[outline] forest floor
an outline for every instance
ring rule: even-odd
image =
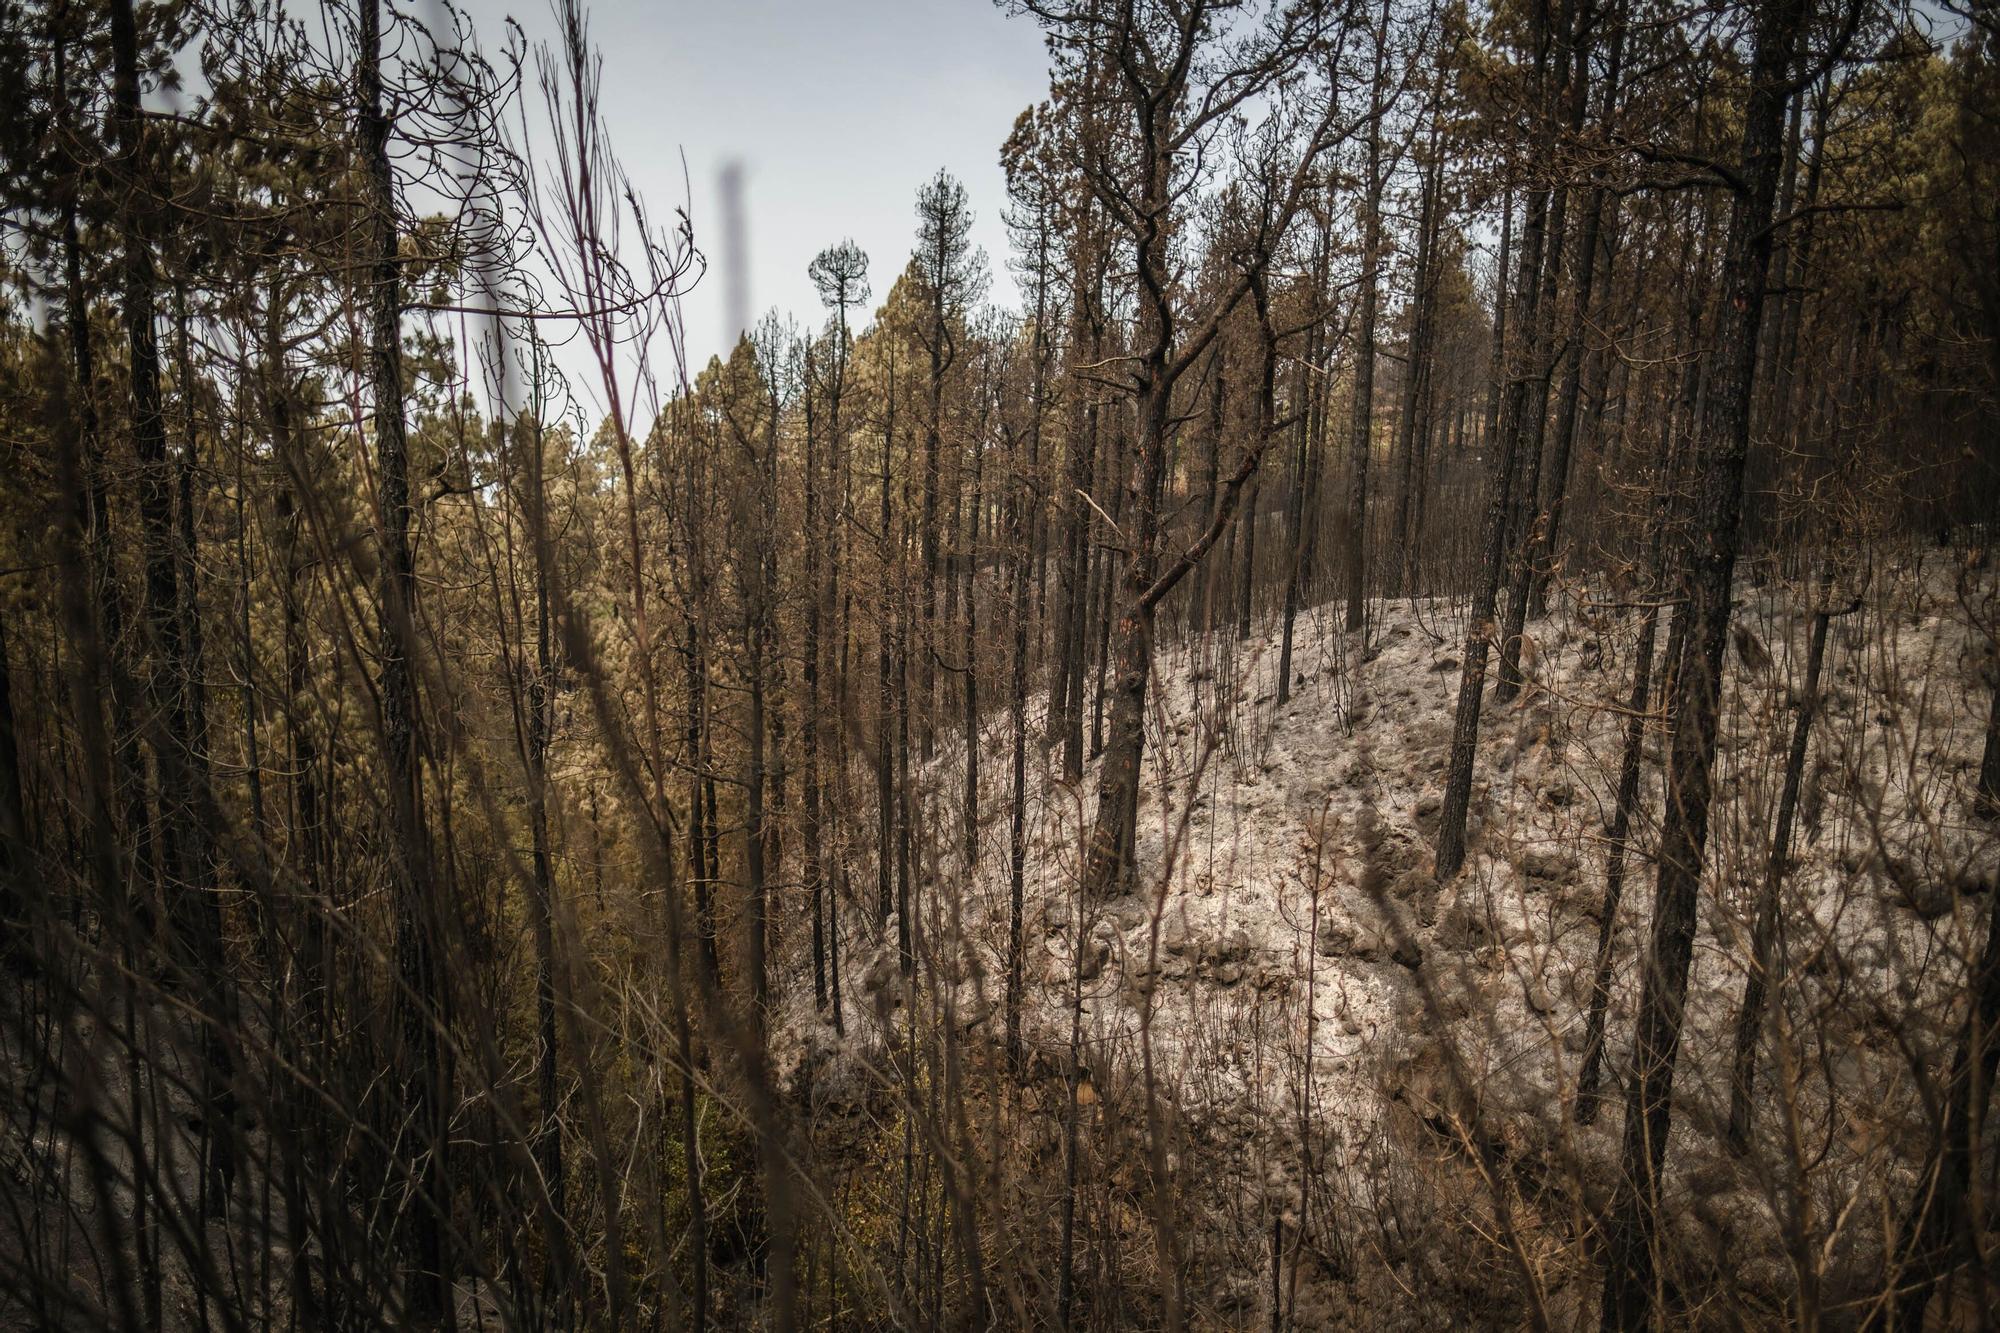
[[[1357,1243],[1400,1273],[1421,1259],[1431,1277],[1479,1285],[1491,1260],[1451,1272],[1449,1247],[1412,1243],[1412,1188],[1478,1228],[1515,1209],[1518,1263],[1541,1264],[1550,1301],[1562,1300],[1561,1250],[1603,1206],[1615,1175],[1623,1076],[1651,907],[1664,735],[1650,728],[1616,945],[1601,1116],[1586,1130],[1572,1120],[1639,615],[1573,594],[1529,630],[1537,651],[1521,698],[1484,708],[1464,870],[1439,887],[1431,863],[1464,644],[1463,609],[1418,599],[1373,602],[1364,633],[1342,631],[1335,606],[1298,617],[1290,700],[1277,701],[1278,626],[1163,649],[1155,662],[1134,891],[1107,903],[1077,902],[1077,853],[1095,803],[1094,773],[1064,785],[1030,751],[1024,1040],[1048,1068],[1067,1069],[1074,998],[1079,1051],[1096,1098],[1143,1106],[1145,1074],[1180,1128],[1181,1197],[1216,1236],[1242,1234],[1240,1263],[1219,1245],[1202,1299],[1222,1323],[1258,1304],[1254,1259],[1272,1216],[1305,1232],[1327,1272],[1350,1268]],[[1717,791],[1670,1148],[1680,1247],[1708,1258],[1754,1300],[1804,1280],[1828,1283],[1879,1260],[1884,1207],[1915,1171],[1898,1146],[1926,1143],[1923,1069],[1937,1067],[1956,1029],[1952,999],[1976,946],[1970,896],[1994,884],[2000,843],[1970,812],[1990,690],[1994,579],[1934,555],[1879,569],[1833,593],[1765,571],[1741,583],[1718,753]],[[1833,621],[1781,915],[1782,980],[1747,1156],[1722,1151],[1731,1043],[1816,594],[1862,607]],[[948,1022],[997,1042],[1008,918],[1009,722],[1004,707],[989,719],[981,748],[981,854],[970,875],[949,863],[922,877],[928,955],[962,978]],[[857,948],[845,977],[851,1014],[876,1015],[835,1047],[865,1064],[878,1058],[893,1027],[894,955]],[[1373,1237],[1325,1235],[1301,1215],[1363,1209],[1380,1225]],[[1424,1180],[1401,1173],[1411,1124],[1447,1164]],[[931,842],[954,843],[959,797],[935,797]],[[962,791],[963,749],[937,757],[937,791]],[[811,1019],[773,1025],[818,1046],[832,1035]]]

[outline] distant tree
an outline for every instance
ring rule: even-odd
[[[966,310],[981,295],[986,281],[984,255],[973,247],[969,236],[973,218],[962,183],[942,169],[918,191],[916,210],[919,222],[917,246],[912,263],[924,316],[916,323],[916,335],[929,359],[928,391],[924,431],[920,533],[923,580],[919,606],[921,621],[918,646],[919,756],[927,762],[933,754],[938,705],[936,668],[942,644],[937,623],[939,582],[944,576],[939,513],[941,480],[940,457],[944,430],[946,377],[958,360]]]

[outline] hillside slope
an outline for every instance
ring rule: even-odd
[[[1420,1278],[1478,1289],[1502,1248],[1533,1259],[1556,1301],[1614,1178],[1620,1088],[1650,904],[1663,732],[1649,729],[1627,891],[1617,922],[1603,1114],[1586,1130],[1570,1118],[1591,981],[1638,616],[1573,598],[1531,630],[1537,649],[1530,690],[1514,704],[1485,708],[1465,870],[1440,887],[1430,861],[1457,688],[1463,613],[1425,600],[1374,603],[1366,635],[1345,634],[1330,611],[1301,617],[1291,700],[1277,703],[1275,629],[1163,651],[1156,666],[1134,892],[1106,903],[1076,902],[1076,855],[1095,794],[1050,780],[1031,751],[1024,1033],[1044,1085],[1068,1070],[1074,998],[1077,1060],[1102,1135],[1143,1135],[1150,1085],[1196,1274],[1195,1308],[1226,1325],[1267,1310],[1272,1227],[1286,1242],[1287,1301],[1325,1301],[1324,1318],[1391,1319],[1366,1303]],[[1924,1143],[1922,1071],[1944,1058],[1975,927],[1971,896],[1991,887],[2000,850],[1968,806],[1983,734],[1991,590],[1947,568],[1909,567],[1871,576],[1860,613],[1834,620],[1784,903],[1778,1017],[1766,1038],[1751,1153],[1735,1159],[1718,1146],[1753,898],[1765,863],[1812,605],[1799,584],[1743,585],[1720,745],[1717,808],[1689,1006],[1670,1173],[1691,1206],[1672,1210],[1687,1281],[1738,1281],[1754,1299],[1878,1266],[1884,1226],[1914,1169],[1897,1145]],[[1002,711],[982,740],[982,855],[970,874],[950,863],[921,876],[925,965],[962,978],[942,1020],[989,1054],[1000,1037],[1007,929],[1007,719]],[[846,977],[849,1041],[795,1013],[815,1068],[883,1071],[903,1021],[893,951],[859,952]],[[944,749],[931,776],[938,794],[959,790],[964,753]],[[937,843],[955,843],[956,800],[930,796]],[[1065,1103],[1045,1096],[1010,1115],[1061,1117]],[[1394,1280],[1375,1294],[1350,1279],[1371,1265]],[[1813,1245],[1787,1243],[1803,1217]],[[1799,1208],[1797,1177],[1818,1206]]]

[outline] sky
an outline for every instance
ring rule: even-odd
[[[870,255],[871,311],[906,264],[916,233],[915,193],[942,166],[964,181],[975,214],[974,241],[986,251],[992,276],[990,299],[1011,307],[1019,297],[1006,265],[1005,194],[998,153],[1019,112],[1046,95],[1046,55],[1039,28],[1029,17],[1010,17],[991,0],[600,0],[588,6],[591,39],[604,56],[601,99],[611,143],[654,217],[687,204],[710,271],[682,302],[691,374],[735,339],[725,309],[718,179],[728,162],[742,164],[746,216],[748,308],[754,318],[773,308],[810,328],[824,317],[806,268],[820,249],[850,236]],[[461,0],[489,51],[502,45],[507,15],[521,24],[532,42],[553,37],[548,0]]]

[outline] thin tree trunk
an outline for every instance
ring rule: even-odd
[[[811,918],[811,939],[815,1011],[824,1012],[828,1005],[825,932],[824,843],[821,827],[821,799],[819,761],[820,717],[820,630],[822,610],[819,553],[823,538],[819,523],[820,474],[814,406],[814,347],[808,340],[805,353],[803,491],[803,571],[805,594],[803,657],[804,709],[799,728],[804,766],[803,822],[805,890]]]
[[[844,582],[845,536],[851,503],[852,467],[840,420],[848,344],[844,301],[839,304],[834,386],[829,405],[828,446],[828,478],[839,494],[830,524],[831,548],[823,597],[826,613],[836,617],[835,649],[828,654],[835,674],[833,685],[833,717],[845,720],[853,703],[850,676],[851,601]],[[844,1007],[840,976],[840,926],[842,905],[849,900],[849,858],[853,826],[846,797],[849,774],[846,726],[837,722],[831,729],[834,751],[832,764],[834,805],[840,813],[833,823],[838,835],[837,879],[829,895],[827,914],[827,965],[833,1024],[837,1034],[844,1034]]]
[[[1587,196],[1576,254],[1569,336],[1562,359],[1563,374],[1554,427],[1553,455],[1546,480],[1549,497],[1534,536],[1535,545],[1529,559],[1529,588],[1525,615],[1534,619],[1544,615],[1563,523],[1573,449],[1577,432],[1584,363],[1589,354],[1585,341],[1590,337],[1599,254],[1608,203],[1603,185],[1594,183]],[[1616,109],[1626,30],[1621,17],[1611,50],[1599,118],[1610,124]],[[1587,77],[1588,48],[1583,46],[1578,53],[1578,101],[1583,99],[1582,85]]]
[[[769,844],[766,810],[768,749],[766,699],[769,640],[765,602],[767,590],[760,577],[753,606],[747,609],[746,639],[748,708],[745,766],[746,817],[744,835],[745,897],[744,942],[752,1028],[761,1035],[764,1031],[769,1005],[767,855]],[[760,568],[765,564],[761,553],[756,560]]]
[[[305,998],[303,1050],[324,1049],[330,1040],[331,1003],[326,980],[330,972],[328,924],[331,906],[323,898],[324,836],[322,806],[317,779],[318,757],[312,726],[302,717],[311,693],[302,581],[307,565],[294,496],[295,479],[304,468],[292,427],[292,395],[280,337],[282,303],[274,287],[265,324],[265,411],[279,477],[274,503],[285,675],[286,770],[289,775],[286,857],[305,889],[295,985]],[[289,1155],[286,1186],[287,1224],[292,1260],[290,1280],[295,1304],[312,1327],[330,1324],[330,1313],[313,1291],[310,1261],[316,1249],[323,1267],[338,1262],[326,1237],[315,1237],[303,1183],[303,1153]],[[312,1101],[301,1092],[283,1112],[304,1133],[311,1133]]]
[[[1205,436],[1206,494],[1211,497],[1210,517],[1220,497],[1221,460],[1226,406],[1225,393],[1226,361],[1222,341],[1218,339],[1215,350],[1211,353],[1209,371],[1209,400]],[[1217,604],[1220,599],[1222,571],[1232,567],[1234,538],[1232,533],[1230,558],[1217,562],[1205,571],[1198,585],[1199,603],[1193,623],[1206,639],[1217,623]]]
[[[1436,303],[1436,245],[1440,224],[1443,158],[1439,150],[1440,116],[1432,115],[1429,156],[1424,168],[1418,219],[1418,244],[1413,280],[1409,338],[1397,442],[1400,476],[1393,518],[1391,548],[1397,563],[1393,575],[1395,591],[1409,591],[1413,578],[1414,547],[1422,481],[1432,375],[1431,343]]]
[[[721,974],[712,898],[720,868],[716,853],[715,801],[707,720],[707,661],[694,611],[701,603],[703,556],[698,541],[689,543],[690,580],[697,590],[690,602],[684,625],[683,659],[685,707],[684,740],[688,755],[689,846],[687,855],[694,904],[697,963],[710,986],[718,985]]]
[[[906,585],[899,589],[899,613],[897,618],[896,689],[895,712],[897,728],[894,747],[896,824],[895,855],[897,939],[900,972],[913,996],[916,965],[916,905],[912,895],[913,794],[911,772],[912,652],[921,652],[921,644],[913,644],[912,590]],[[904,529],[901,543],[906,553],[910,542],[908,525],[911,508],[906,488],[903,507]],[[909,1009],[909,1038],[914,1043],[915,1023],[913,1002]],[[913,1052],[905,1072],[913,1079],[914,1056]]]
[[[1636,640],[1636,651],[1614,815],[1610,830],[1605,889],[1599,912],[1597,941],[1574,1113],[1578,1125],[1594,1124],[1601,1101],[1599,1094],[1606,1024],[1615,959],[1616,923],[1625,882],[1631,821],[1638,802],[1652,667],[1657,636],[1658,604],[1648,604],[1644,610]]]
[[[558,1040],[555,937],[556,891],[548,817],[548,753],[554,726],[555,681],[550,614],[550,571],[538,552],[535,564],[535,664],[527,692],[527,758],[532,880],[531,919],[536,975],[537,1080],[540,1116],[534,1143],[534,1155],[557,1230],[566,1227],[566,1198],[560,1101],[560,1049]],[[544,493],[542,425],[538,418],[531,425],[534,439],[530,483],[538,497]]]
[[[1282,706],[1290,700],[1295,623],[1300,606],[1304,571],[1307,514],[1306,493],[1311,463],[1309,452],[1311,422],[1309,413],[1299,410],[1290,492],[1287,498],[1287,541],[1290,546],[1285,593],[1281,621],[1278,673],[1277,703]],[[1307,396],[1308,363],[1316,362],[1314,340],[1309,335],[1307,355],[1295,375],[1296,401],[1303,405]]]
[[[415,574],[400,340],[401,286],[389,120],[383,109],[381,0],[362,0],[359,78],[363,151],[373,213],[370,283],[370,386],[373,395],[381,557],[378,687],[392,835],[399,1025],[402,1044],[401,1103],[409,1108],[410,1136],[402,1165],[413,1197],[405,1227],[405,1290],[409,1316],[422,1326],[444,1318],[451,1278],[444,1247],[448,1218],[444,1079],[438,1033],[444,1018],[434,930],[435,887],[429,878],[421,802],[415,688],[408,654],[414,641]]]
[[[1514,191],[1510,183],[1504,192],[1499,246],[1496,255],[1494,305],[1495,309],[1489,358],[1487,401],[1482,426],[1480,442],[1481,449],[1492,450],[1498,438],[1500,409],[1507,380],[1506,365],[1510,263],[1518,265],[1519,259],[1513,248],[1513,228],[1515,213]]]
[[[1312,312],[1317,318],[1306,334],[1305,357],[1296,370],[1294,408],[1298,417],[1292,488],[1288,500],[1288,538],[1291,548],[1282,618],[1277,701],[1281,706],[1290,700],[1295,624],[1311,569],[1316,523],[1317,476],[1314,440],[1320,398],[1310,377],[1330,373],[1322,363],[1327,343],[1324,333],[1325,312],[1319,308],[1327,286],[1331,249],[1331,226],[1322,224],[1315,251],[1311,282]]]
[[[1783,959],[1773,957],[1773,946],[1780,930],[1781,891],[1788,864],[1792,830],[1797,807],[1811,727],[1818,705],[1819,682],[1832,610],[1822,606],[1812,617],[1804,680],[1782,782],[1771,847],[1752,931],[1751,954],[1735,1030],[1727,1142],[1739,1153],[1748,1146],[1752,1094],[1756,1075],[1758,1039],[1767,995],[1784,979],[1776,971]]]
[[[1235,611],[1235,636],[1238,642],[1247,641],[1250,635],[1254,600],[1257,522],[1260,501],[1261,475],[1253,475],[1238,526],[1242,541],[1240,572]]]
[[[1521,346],[1507,357],[1508,368],[1497,428],[1493,431],[1491,483],[1482,535],[1482,568],[1469,617],[1439,829],[1435,868],[1437,881],[1444,882],[1456,874],[1465,861],[1465,839],[1487,661],[1497,629],[1495,618],[1500,582],[1505,568],[1509,513],[1516,484],[1517,460],[1528,393],[1528,377],[1534,351],[1531,338],[1516,337]],[[1535,322],[1550,192],[1545,188],[1532,191],[1516,273],[1518,321],[1531,327]],[[1538,46],[1535,78],[1542,79],[1545,55]],[[1496,316],[1496,339],[1501,333],[1505,313]],[[1494,419],[1494,406],[1489,402],[1489,425]]]
[[[1119,567],[1119,552],[1107,542],[1093,547],[1094,576],[1091,580],[1095,645],[1092,660],[1095,664],[1089,755],[1094,758],[1103,752],[1107,676],[1110,668],[1110,639]],[[1120,482],[1130,466],[1123,452],[1124,433],[1113,429],[1103,441],[1105,456],[1101,469],[1110,484],[1108,526],[1113,533],[1121,532],[1128,487]]]
[[[1373,445],[1373,408],[1379,278],[1382,243],[1381,199],[1384,186],[1381,137],[1388,66],[1389,7],[1385,0],[1375,35],[1373,110],[1367,134],[1366,194],[1362,202],[1362,243],[1350,428],[1346,606],[1345,627],[1350,633],[1362,630],[1365,620],[1368,485]]]
[[[893,883],[893,854],[895,819],[892,722],[895,716],[893,678],[897,675],[892,631],[893,603],[898,599],[889,574],[892,558],[890,460],[894,442],[895,420],[895,381],[893,358],[889,365],[885,408],[886,414],[879,473],[879,536],[882,577],[878,601],[878,710],[876,750],[878,837],[877,844],[878,918],[886,924],[895,910]]]
[[[1017,487],[1009,527],[1015,546],[1013,557],[1013,632],[1010,712],[1013,745],[1009,857],[1009,914],[1005,993],[1005,1049],[1009,1068],[1018,1076],[1024,1068],[1020,1019],[1024,977],[1024,891],[1026,844],[1027,765],[1026,724],[1029,637],[1028,608],[1030,549],[1026,549],[1021,512],[1026,508]]]
[[[1514,502],[1510,523],[1509,582],[1494,700],[1498,704],[1513,699],[1525,683],[1519,665],[1534,558],[1545,516],[1537,507],[1547,429],[1554,345],[1554,317],[1571,189],[1560,186],[1555,192],[1542,268],[1542,282],[1534,313],[1530,355],[1533,371],[1526,411],[1518,425],[1523,437],[1517,449],[1517,465],[1522,471],[1513,488]]]
[[[1698,523],[1704,538],[1693,551],[1686,577],[1686,642],[1675,682],[1674,718],[1651,938],[1637,1023],[1634,1079],[1629,1086],[1619,1188],[1608,1223],[1602,1321],[1605,1328],[1641,1329],[1650,1321],[1655,1281],[1653,1249],[1659,1181],[1671,1122],[1671,1099],[1707,835],[1724,655],[1726,650],[1760,323],[1772,246],[1770,225],[1781,159],[1781,130],[1789,90],[1783,85],[1808,8],[1806,0],[1780,0],[1758,11],[1742,135],[1741,188],[1733,197],[1722,287],[1727,297],[1718,342],[1716,384],[1709,396],[1704,421]]]
[[[71,418],[79,446],[79,466],[85,471],[85,542],[101,661],[103,679],[95,681],[90,700],[109,699],[111,721],[109,740],[116,765],[111,802],[123,822],[134,853],[122,905],[138,935],[151,931],[154,920],[153,886],[157,872],[156,837],[140,743],[137,708],[129,682],[136,673],[123,661],[129,614],[113,554],[108,460],[104,456],[95,397],[95,356],[83,279],[77,209],[74,201],[63,209],[63,241],[65,322],[75,386]],[[134,1191],[135,1224],[143,1247],[144,1185]],[[54,51],[57,90],[64,88],[65,51],[59,44]]]

